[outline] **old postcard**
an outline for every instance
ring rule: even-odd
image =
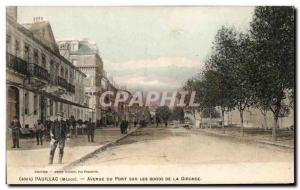
[[[204,184],[295,184],[294,143],[295,119],[295,8],[290,6],[181,6],[101,6],[6,6],[6,15],[6,170],[7,184]]]

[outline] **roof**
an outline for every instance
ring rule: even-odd
[[[30,31],[44,43],[49,46],[52,50],[57,51],[59,51],[58,47],[56,43],[55,37],[54,37],[52,29],[50,23],[47,21],[37,21],[39,22],[27,23],[21,23],[24,27]]]
[[[48,51],[54,55],[58,58],[60,59],[65,63],[78,71],[80,71],[79,68],[78,68],[75,66],[68,60],[58,52],[54,51],[49,46],[49,44],[46,44],[42,42],[42,39],[37,37],[37,35],[34,35],[33,32],[32,32],[25,27],[26,24],[22,25],[15,21],[9,17],[6,18],[6,19],[13,27],[21,32],[31,38],[37,43],[39,44]],[[50,24],[49,25],[50,27]]]

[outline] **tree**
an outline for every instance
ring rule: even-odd
[[[274,142],[276,139],[276,130],[278,127],[278,119],[283,102],[286,98],[287,91],[290,90],[293,94],[294,90],[294,83],[295,75],[294,71],[295,67],[294,38],[294,13],[295,11],[293,7],[257,7],[255,9],[253,21],[251,23],[251,36],[254,45],[253,47],[255,54],[252,67],[255,74],[255,79],[251,80],[255,92],[255,96],[260,106],[266,107],[273,112],[274,124],[272,128],[272,135]]]
[[[200,106],[195,108],[195,107],[189,109],[193,114],[195,120],[195,112],[196,110],[201,112],[204,107],[203,100],[202,96],[203,98],[202,91],[203,93],[202,86],[202,73],[197,73],[199,74],[194,77],[191,77],[193,78],[187,80],[185,84],[183,85],[182,89],[185,91],[191,92],[194,91],[196,92],[195,97],[195,102],[201,103],[200,104]],[[190,96],[188,95],[187,95],[185,101],[187,104],[189,101]],[[178,98],[180,99],[180,94]]]
[[[173,111],[172,112],[171,118],[174,120],[179,120],[180,122],[184,122],[184,111],[182,107],[175,107]]]
[[[171,111],[168,106],[161,106],[157,108],[156,111],[156,117],[158,117],[165,122],[166,122],[168,121],[170,116],[171,116]]]
[[[250,80],[251,76],[249,75],[251,67],[251,54],[249,54],[249,50],[253,50],[250,48],[251,42],[249,36],[238,32],[233,28],[223,27],[218,31],[214,43],[214,51],[210,61],[209,60],[210,68],[214,70],[218,75],[220,93],[218,100],[217,105],[221,107],[223,123],[224,123],[224,112],[226,108],[230,110],[235,107],[239,110],[240,114],[241,124],[241,134],[244,135],[244,119],[243,114],[244,110],[252,104],[253,100],[252,101],[253,95]]]

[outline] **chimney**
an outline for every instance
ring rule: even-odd
[[[7,6],[6,9],[6,16],[10,17],[12,19],[16,22],[17,20],[17,6]]]
[[[43,21],[43,17],[37,16],[39,17],[34,17],[33,20],[34,23],[38,22],[42,22]]]

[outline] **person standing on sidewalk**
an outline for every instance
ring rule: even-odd
[[[126,119],[125,121],[124,128],[124,132],[126,135],[128,130],[129,124],[129,123]]]
[[[124,134],[124,120],[122,120],[120,124],[121,135],[122,134]]]
[[[19,143],[20,134],[20,130],[21,126],[19,121],[16,116],[15,119],[11,122],[11,126],[9,127],[12,129],[12,133],[13,147],[11,148],[20,148]]]
[[[86,127],[87,127],[87,130],[88,142],[94,142],[94,135],[95,127],[93,123],[91,122],[91,118],[89,118],[89,122],[88,120]]]
[[[37,124],[35,124],[36,132],[37,145],[43,145],[43,138],[44,126],[42,122],[41,123],[41,119],[40,121],[39,119]]]
[[[138,121],[134,120],[134,129],[137,125],[137,122]]]
[[[62,115],[60,112],[57,116],[57,119],[56,119],[51,127],[50,132],[51,141],[50,142],[50,151],[49,164],[53,164],[53,159],[57,145],[59,144],[59,158],[58,163],[61,164],[62,162],[63,155],[64,151],[65,141],[67,135],[67,131],[65,122],[63,120]]]

